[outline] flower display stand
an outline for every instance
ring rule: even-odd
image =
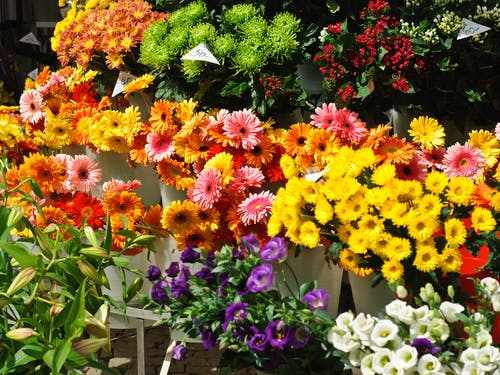
[[[348,276],[353,298],[354,306],[356,313],[367,313],[376,316],[384,313],[386,305],[396,297],[384,281],[383,281],[375,287],[371,286],[372,277],[361,277],[349,272]]]

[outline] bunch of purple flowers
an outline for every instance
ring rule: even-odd
[[[274,237],[264,244],[253,234],[240,238],[238,247],[224,246],[219,251],[208,253],[196,248],[187,248],[181,254],[180,262],[173,262],[163,274],[157,266],[151,266],[146,277],[154,283],[151,292],[151,304],[156,306],[159,313],[169,313],[165,323],[174,329],[183,331],[186,338],[200,338],[207,350],[216,347],[223,351],[220,368],[232,371],[247,367],[255,367],[271,371],[294,368],[294,373],[321,374],[324,367],[330,372],[341,363],[335,358],[326,358],[326,334],[333,325],[335,320],[325,311],[330,298],[325,291],[317,288],[315,281],[300,285],[290,285],[289,280],[284,279],[284,268],[288,266],[287,260],[288,252],[284,238]],[[185,359],[187,352],[184,341],[174,349],[174,359]]]

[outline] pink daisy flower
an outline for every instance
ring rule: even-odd
[[[61,86],[65,84],[65,79],[60,73],[56,72],[52,72],[48,82],[43,86],[38,89],[41,94],[45,95],[49,92],[52,87],[57,85]]]
[[[235,171],[234,176],[233,174],[234,179],[231,184],[232,187],[238,191],[243,191],[250,187],[260,187],[263,182],[265,181],[265,177],[260,169],[253,167],[245,166]]]
[[[217,130],[215,131],[220,131],[224,123],[224,120],[229,116],[230,112],[226,109],[220,109],[215,116],[210,116],[209,119],[207,128],[210,129]]]
[[[431,150],[423,149],[420,151],[418,151],[419,155],[428,168],[431,168],[439,170],[443,170],[444,167],[442,163],[444,156],[446,152],[446,148],[442,147],[438,147]]]
[[[174,147],[173,136],[172,132],[167,132],[162,134],[157,132],[151,132],[147,135],[147,139],[145,147],[145,151],[150,159],[152,161],[156,163],[166,158],[171,156],[175,151]]]
[[[447,148],[446,152],[443,159],[444,171],[450,178],[455,177],[462,176],[474,179],[482,176],[484,167],[486,162],[485,158],[482,152],[479,148],[476,148],[467,142],[462,146],[458,142]]]
[[[41,120],[46,118],[45,107],[45,103],[43,97],[40,92],[34,89],[26,89],[22,94],[20,98],[20,107],[19,109],[22,120],[32,123],[36,123]]]
[[[101,178],[101,170],[93,159],[85,155],[76,155],[70,163],[68,167],[68,178],[71,184],[75,189],[86,193],[93,189],[95,189]]]
[[[221,172],[213,168],[207,168],[200,173],[190,194],[190,198],[203,209],[209,209],[213,207],[214,203],[216,203],[222,194],[222,185]]]
[[[496,139],[500,141],[500,123],[499,121],[496,125],[495,130]]]
[[[52,160],[56,163],[60,164],[64,167],[65,179],[63,183],[60,186],[57,191],[57,193],[68,193],[73,191],[74,187],[71,182],[68,171],[71,162],[72,162],[73,158],[71,155],[65,154],[57,154],[52,157]]]
[[[134,191],[141,187],[142,186],[142,182],[138,180],[133,180],[125,182],[126,181],[115,179],[113,179],[108,181],[103,184],[103,190],[105,193],[109,193],[127,191]]]
[[[355,143],[361,141],[366,137],[367,131],[365,122],[358,121],[358,115],[357,113],[344,108],[337,111],[331,123],[330,127],[334,134],[342,140],[347,142],[351,142]]]
[[[423,183],[424,182],[428,172],[427,166],[424,160],[420,157],[418,153],[414,153],[411,161],[407,164],[400,163],[396,165],[396,173],[397,177],[403,180],[415,180],[419,181]]]
[[[260,144],[263,132],[263,128],[261,122],[252,110],[244,109],[240,111],[235,111],[226,117],[224,118],[223,133],[225,136],[231,139],[235,142],[235,147],[241,147],[246,150],[251,150],[256,146]]]
[[[275,195],[268,191],[264,191],[259,193],[252,193],[243,201],[238,205],[238,209],[237,211],[240,216],[241,220],[244,225],[248,225],[252,223],[257,223],[262,222],[271,211],[272,205]]]
[[[337,109],[334,103],[327,104],[323,103],[322,107],[315,108],[315,116],[314,114],[310,116],[312,120],[311,124],[319,128],[332,130],[332,122],[336,119]]]

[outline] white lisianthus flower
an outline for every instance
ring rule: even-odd
[[[440,311],[446,320],[451,323],[457,322],[459,319],[457,316],[458,313],[460,313],[466,309],[460,304],[456,303],[452,303],[448,301],[446,301],[441,303],[440,307]]]
[[[336,327],[343,329],[346,331],[351,331],[351,325],[354,318],[354,314],[350,311],[346,311],[348,312],[341,313],[336,319]]]
[[[464,365],[460,374],[463,375],[486,375],[485,372],[480,369],[478,364],[475,362],[469,362]]]
[[[453,362],[449,362],[445,364],[443,364],[442,369],[443,373],[448,374],[463,374],[461,366],[457,363]]]
[[[444,319],[440,318],[438,319],[432,319],[429,323],[428,328],[431,336],[437,340],[441,342],[447,341],[445,340],[448,339],[450,333],[450,329],[448,325]]]
[[[493,294],[491,298],[492,306],[493,304],[493,309],[495,312],[499,312],[500,310],[500,292],[496,292],[498,293]]]
[[[415,366],[418,360],[418,352],[416,348],[410,345],[404,345],[397,350],[396,351],[393,359],[398,367],[406,370],[411,368]]]
[[[348,332],[340,334],[333,329],[328,333],[328,341],[337,349],[346,353],[348,353],[353,350],[359,349],[361,345],[357,337]]]
[[[375,372],[380,374],[384,373],[384,369],[387,364],[391,362],[392,362],[392,353],[389,349],[383,348],[375,351],[372,360],[372,365]]]
[[[390,303],[385,306],[385,310],[388,316],[399,320],[399,316],[402,312],[405,307],[406,309],[407,303],[405,302],[397,299],[390,302]]]
[[[389,342],[393,340],[397,335],[399,330],[398,326],[391,321],[387,319],[380,319],[375,325],[371,333],[370,338],[371,342],[376,346],[381,348],[385,346]]]
[[[475,339],[476,343],[475,347],[478,348],[482,348],[490,345],[494,342],[493,341],[492,337],[489,331],[483,327],[482,327],[478,333],[476,335]]]
[[[485,277],[487,278],[483,278],[480,282],[480,284],[488,294],[490,296],[498,292],[500,292],[500,285],[498,281],[494,278],[490,277]]]
[[[416,321],[423,320],[427,320],[429,316],[429,307],[428,305],[424,305],[420,307],[413,310],[414,316],[414,320]]]
[[[383,374],[392,375],[404,375],[405,373],[405,371],[401,368],[398,367],[395,363],[391,362],[390,362],[386,364],[386,365],[383,369]]]
[[[359,367],[361,364],[362,359],[366,356],[367,353],[361,349],[357,349],[349,352],[348,359],[350,363],[351,366],[355,367]]]
[[[477,358],[477,350],[479,349],[473,348],[467,348],[461,353],[459,359],[462,363],[466,364],[471,363],[475,363]]]
[[[370,334],[376,322],[376,318],[373,318],[370,314],[365,315],[364,313],[360,313],[355,318],[352,323],[352,328],[354,332],[359,338],[363,342],[367,342],[370,336]]]
[[[373,359],[374,353],[366,355],[361,362],[360,369],[363,375],[375,375],[376,373],[373,367]]]
[[[499,348],[492,346],[483,347],[476,352],[477,363],[479,368],[483,371],[492,371],[497,368],[500,363]]]
[[[424,354],[419,360],[417,364],[418,373],[421,374],[429,374],[429,375],[438,373],[440,371],[441,365],[441,364],[438,358],[431,354]]]
[[[429,322],[427,321],[418,321],[409,327],[410,335],[417,337],[421,337],[426,338],[432,341],[431,339],[432,339],[429,327]]]

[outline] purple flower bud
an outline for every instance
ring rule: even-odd
[[[205,349],[209,350],[213,348],[217,343],[217,338],[213,332],[209,330],[205,329],[201,329],[200,332],[201,338]]]
[[[155,265],[150,265],[147,271],[146,277],[149,281],[153,281],[158,280],[161,275],[161,271],[159,267]]]
[[[429,339],[422,337],[418,337],[413,339],[412,344],[417,350],[419,358],[425,354],[430,354],[434,355],[440,352],[441,352],[441,348],[433,345],[431,341]]]
[[[216,275],[212,273],[210,269],[207,267],[203,267],[201,270],[194,274],[197,276],[197,277],[206,281],[209,283],[215,281],[216,277]]]
[[[282,262],[286,259],[288,254],[286,245],[284,237],[272,237],[269,241],[262,249],[260,253],[263,260],[268,261],[275,261]]]
[[[247,278],[246,286],[249,291],[253,293],[261,292],[270,290],[273,287],[274,279],[273,269],[271,264],[263,264],[253,269],[248,279]]]
[[[323,310],[327,310],[330,297],[325,290],[320,289],[316,289],[305,294],[301,300],[305,303],[307,303],[309,308],[312,309]]]
[[[160,304],[166,304],[169,300],[168,296],[166,292],[165,288],[168,288],[168,284],[166,281],[162,280],[158,280],[152,287],[151,292],[151,296],[154,301]]]
[[[186,359],[188,351],[187,347],[181,344],[178,344],[180,345],[176,345],[173,349],[172,356],[173,359],[178,360],[182,360]]]
[[[185,263],[195,263],[200,257],[200,253],[194,250],[192,247],[188,246],[188,247],[184,249],[181,253],[181,255],[180,260]]]
[[[246,235],[241,238],[241,243],[243,251],[244,251],[250,254],[257,254],[261,248],[261,244],[257,237],[254,233],[253,233]]]
[[[244,320],[247,315],[247,308],[245,303],[241,302],[237,302],[228,306],[225,311],[225,320],[229,322],[230,321],[240,322]]]
[[[277,319],[272,322],[268,323],[265,329],[265,333],[268,341],[272,347],[283,350],[289,342],[290,333],[290,329],[283,320]]]
[[[177,276],[179,272],[179,263],[177,262],[172,262],[169,266],[165,271],[167,276],[172,278]]]

